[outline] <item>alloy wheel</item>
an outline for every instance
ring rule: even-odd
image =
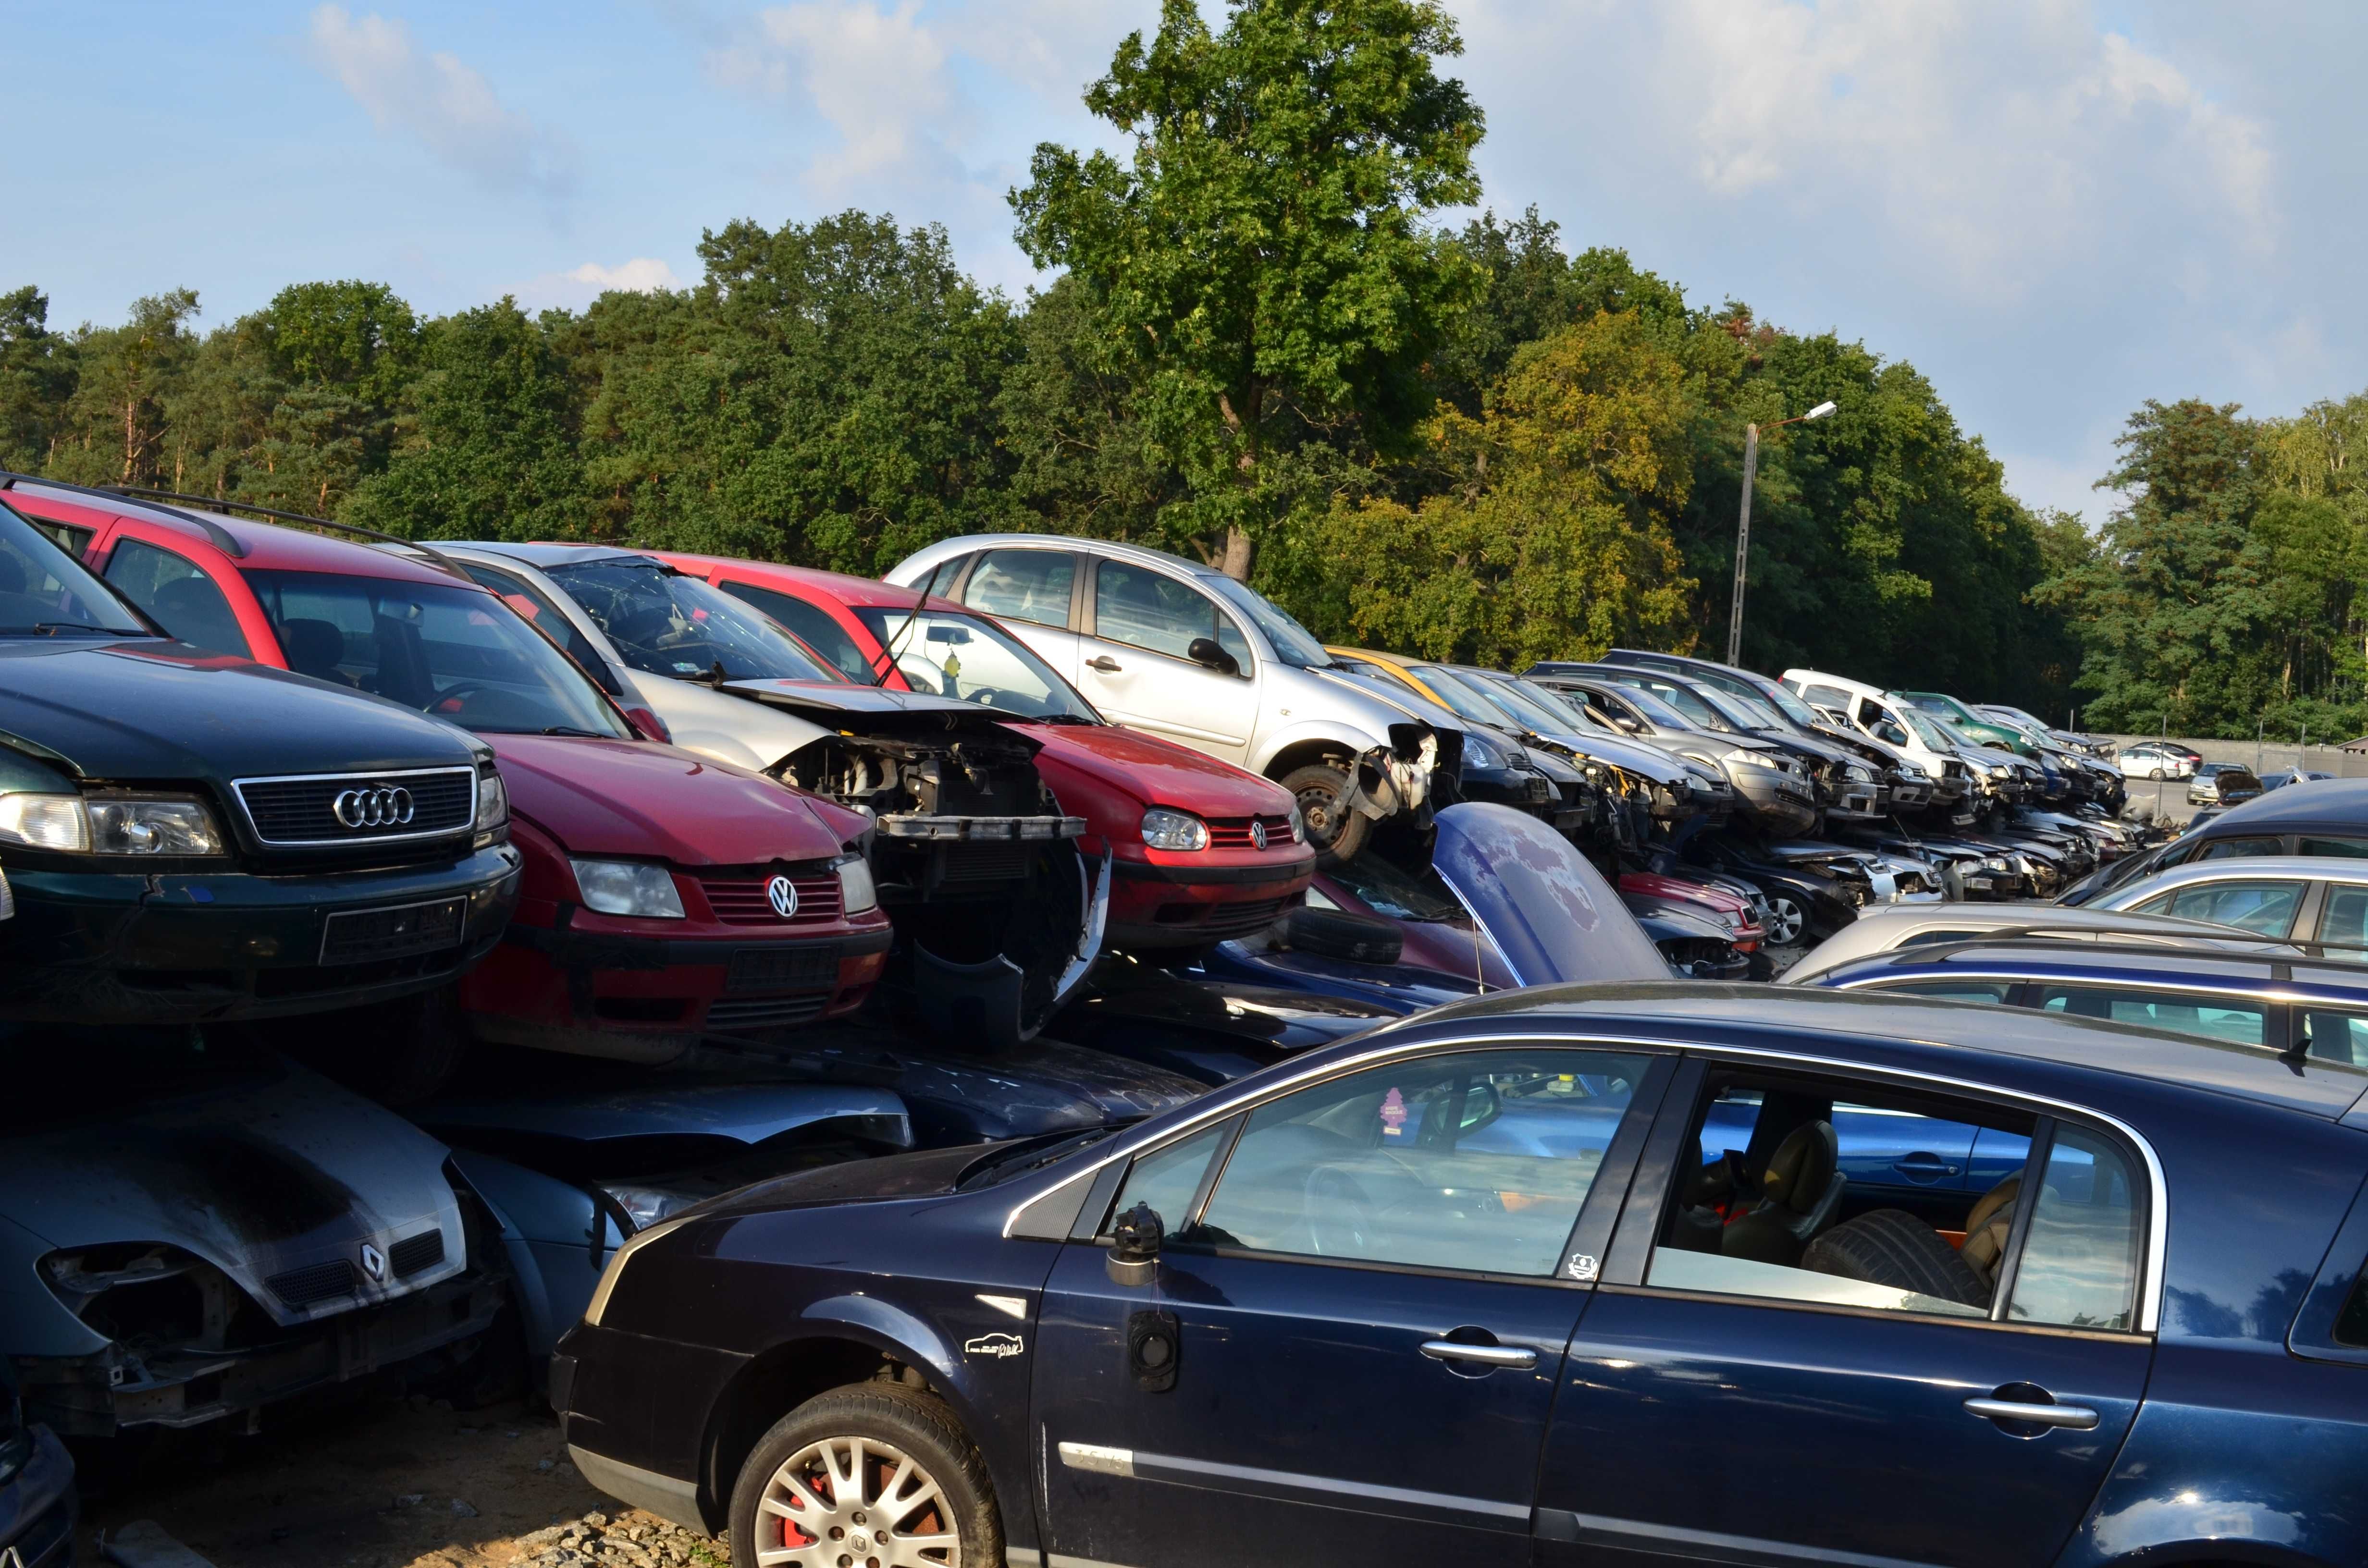
[[[1795,901],[1787,895],[1776,894],[1770,898],[1770,941],[1775,946],[1789,946],[1798,941],[1805,930],[1807,923],[1805,914]]]
[[[958,1568],[962,1557],[943,1490],[920,1464],[896,1446],[875,1437],[835,1437],[816,1441],[796,1451],[775,1471],[757,1504],[757,1568]],[[778,1524],[778,1545],[764,1542]]]

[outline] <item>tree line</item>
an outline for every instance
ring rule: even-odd
[[[2132,728],[2234,733],[2261,713],[2312,713],[2331,731],[2361,705],[2363,607],[2351,596],[2363,514],[2346,449],[2363,400],[2265,425],[2195,403],[2135,415],[2112,483],[2137,496],[2095,540],[2070,516],[2038,516],[2006,493],[2001,468],[1913,366],[1832,333],[1791,333],[1733,299],[1703,305],[1614,247],[1571,248],[1538,211],[1440,225],[1442,209],[1478,206],[1482,111],[1439,66],[1461,49],[1451,20],[1429,0],[1235,0],[1221,26],[1170,0],[1156,31],[1126,39],[1085,101],[1132,142],[1131,157],[1043,146],[1012,200],[1019,239],[1050,279],[1019,300],[982,287],[960,267],[944,229],[860,210],[774,228],[742,219],[704,233],[697,284],[529,314],[510,298],[432,318],[373,281],[295,282],[255,312],[210,326],[188,289],[138,301],[121,324],[54,328],[37,286],[0,296],[0,466],[83,483],[150,485],[337,518],[415,538],[580,539],[755,556],[873,574],[925,543],[964,531],[1030,530],[1134,540],[1208,561],[1260,587],[1327,640],[1511,667],[1624,643],[1724,652],[1746,425],[1762,425],[1744,659],[1762,670],[1801,663]],[[1839,412],[1815,424],[1765,428],[1828,399]]]

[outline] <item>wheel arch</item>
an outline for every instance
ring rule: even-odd
[[[1303,726],[1285,733],[1275,745],[1257,761],[1256,771],[1277,782],[1299,767],[1317,765],[1335,766],[1346,770],[1353,768],[1357,757],[1385,741],[1364,737],[1344,728]]]

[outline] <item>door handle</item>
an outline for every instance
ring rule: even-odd
[[[2100,1423],[2098,1412],[2088,1407],[2054,1403],[2039,1403],[1979,1397],[1965,1400],[1962,1407],[1976,1417],[1995,1421],[2013,1421],[2045,1426],[2091,1431]]]
[[[1117,661],[1106,654],[1097,656],[1086,662],[1088,667],[1106,673],[1118,673],[1124,667]]]
[[[1945,1163],[1933,1156],[1910,1157],[1894,1163],[1892,1168],[1902,1176],[1932,1177],[1952,1176],[1960,1173],[1956,1165]]]
[[[1464,1361],[1493,1367],[1526,1369],[1535,1367],[1539,1358],[1535,1349],[1488,1344],[1474,1344],[1442,1339],[1424,1341],[1418,1348],[1426,1357],[1443,1361]]]

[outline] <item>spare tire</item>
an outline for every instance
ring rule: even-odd
[[[1274,935],[1280,945],[1290,949],[1360,962],[1393,964],[1400,960],[1405,937],[1393,921],[1344,910],[1302,906],[1289,910],[1274,926]]]
[[[1872,1211],[1829,1229],[1811,1242],[1801,1256],[1801,1268],[1910,1291],[1973,1307],[1987,1307],[1991,1290],[1935,1229],[1904,1210],[1887,1209]]]

